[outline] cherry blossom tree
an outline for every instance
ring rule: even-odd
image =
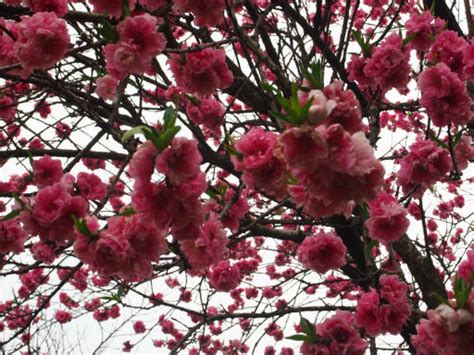
[[[356,354],[372,353],[469,354],[474,353],[474,264],[472,192],[473,129],[474,25],[469,2],[386,0],[6,0],[0,4],[0,347],[4,353],[89,353],[119,349],[125,352],[155,351],[167,353]]]

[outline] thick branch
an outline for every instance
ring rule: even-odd
[[[422,294],[423,301],[427,304],[429,308],[436,308],[439,304],[439,298],[447,299],[448,297],[443,281],[440,277],[436,269],[430,261],[420,253],[408,236],[404,235],[399,241],[393,243],[393,247],[407,265],[409,269],[419,286]]]

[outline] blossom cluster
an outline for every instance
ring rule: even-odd
[[[307,95],[313,100],[309,109],[308,122],[296,127],[288,127],[280,136],[272,132],[266,132],[259,128],[252,128],[236,142],[235,147],[238,155],[232,157],[235,168],[243,172],[242,180],[251,188],[263,190],[279,199],[283,199],[289,194],[298,206],[302,206],[306,213],[316,218],[329,216],[338,213],[350,214],[355,202],[367,201],[375,198],[382,183],[384,169],[382,165],[373,155],[373,150],[361,129],[360,112],[350,92],[342,90],[339,83],[333,83],[324,90],[331,99],[327,99],[323,92],[314,90]]]
[[[363,294],[358,301],[355,316],[355,324],[359,327],[364,328],[367,334],[374,337],[388,332],[392,334],[399,334],[399,333],[411,314],[411,307],[408,302],[407,293],[407,285],[399,280],[397,276],[393,275],[382,275],[379,280],[380,286],[379,290],[374,289]]]
[[[0,65],[5,66],[19,63],[22,68],[11,72],[24,78],[28,77],[35,70],[46,70],[52,67],[58,62],[64,58],[69,48],[70,40],[66,23],[63,19],[58,18],[54,12],[37,12],[31,16],[24,16],[19,23],[1,20],[1,24],[8,30],[0,32]]]
[[[132,195],[132,205],[143,218],[153,221],[155,226],[166,235],[170,230],[174,239],[178,241],[184,253],[191,268],[190,272],[194,274],[202,274],[211,266],[222,260],[227,249],[227,238],[222,224],[215,214],[211,213],[206,217],[205,209],[199,198],[206,189],[207,185],[204,174],[199,169],[202,158],[198,150],[196,141],[178,137],[173,140],[170,146],[159,153],[150,140],[140,146],[134,155],[130,164],[130,176],[135,179],[135,190]],[[153,182],[152,177],[155,170],[166,177],[165,181]]]
[[[106,67],[108,72],[117,79],[123,79],[130,74],[141,74],[152,71],[151,63],[152,59],[160,53],[166,47],[166,40],[164,34],[157,32],[158,19],[148,14],[138,15],[139,16],[128,17],[117,25],[117,29],[119,36],[119,41],[116,43],[109,43],[103,48],[107,63]]]
[[[367,342],[363,340],[358,332],[354,327],[354,315],[346,311],[337,311],[334,315],[316,326],[316,332],[318,336],[317,342],[315,343],[304,342],[300,349],[301,354],[307,355],[316,354],[340,354],[363,355],[368,346]]]
[[[474,349],[474,292],[471,292],[470,299],[467,308],[455,309],[449,305],[443,304],[427,312],[428,319],[422,319],[416,328],[418,333],[410,338],[418,354],[425,355],[436,353],[468,355],[473,353]]]
[[[399,205],[398,201],[391,194],[381,191],[377,197],[377,198],[369,202],[370,216],[365,222],[370,238],[384,242],[389,243],[400,239],[407,230],[409,225],[409,221],[407,217],[407,213],[406,209]]]

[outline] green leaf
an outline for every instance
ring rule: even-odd
[[[75,215],[71,215],[71,216],[73,220],[75,229],[82,234],[87,236],[90,237],[94,237],[94,235],[89,229],[85,220],[83,219],[78,219]]]
[[[17,194],[13,192],[12,195],[15,200],[20,206],[22,210],[26,209],[26,205],[25,204]]]
[[[118,32],[114,26],[110,24],[107,20],[103,20],[99,26],[97,30],[99,34],[100,35],[108,42],[114,43],[119,41],[119,36]]]
[[[369,216],[370,216],[368,204],[365,202],[363,202],[359,204],[359,206],[362,212],[364,220],[365,219],[369,218]]]
[[[122,18],[126,18],[126,17],[130,16],[130,10],[128,0],[122,0]]]
[[[18,216],[22,211],[22,209],[18,209],[20,210],[14,210],[10,212],[1,218],[0,221],[2,221],[2,222],[10,220]]]
[[[371,256],[371,252],[374,247],[378,245],[378,241],[376,240],[369,240],[366,245],[365,252],[366,255],[369,259]]]
[[[186,95],[186,96],[190,102],[196,106],[199,106],[201,104],[201,100],[200,100],[197,98],[191,95]]]
[[[128,207],[121,213],[117,214],[117,216],[122,216],[126,217],[131,216],[135,214],[136,214],[136,212],[134,208],[130,206]]]
[[[449,304],[447,300],[442,297],[442,296],[437,293],[433,293],[432,296],[436,299],[439,304]]]
[[[260,87],[264,90],[270,93],[277,93],[278,91],[279,90],[272,85],[267,82],[264,82],[260,84]]]
[[[30,165],[33,171],[34,171],[34,162],[33,157],[31,153],[31,152],[28,151],[28,157]]]
[[[166,149],[171,143],[173,139],[180,130],[182,128],[178,126],[167,129],[165,132],[164,132],[159,135],[157,148],[160,152]]]
[[[454,283],[454,291],[456,302],[456,306],[459,310],[459,308],[463,308],[466,304],[468,302],[473,285],[473,273],[471,273],[470,278],[469,284],[466,282],[464,278],[459,278],[456,276]]]
[[[165,126],[164,127],[164,131],[166,131],[171,128],[175,127],[176,122],[177,118],[177,112],[172,107],[168,107],[165,111],[163,119],[164,119]]]
[[[313,97],[310,97],[308,101],[305,103],[301,109],[301,116],[303,117],[303,121],[306,120],[309,112],[309,110],[312,105],[313,101]]]
[[[217,201],[219,201],[218,196],[216,192],[209,188],[204,192],[213,199]]]
[[[363,36],[360,32],[356,31],[353,30],[352,33],[354,37],[354,38],[361,48],[364,56],[366,57],[370,56],[372,48],[372,44],[371,46],[368,42],[365,42],[365,40]]]
[[[243,158],[243,154],[237,151],[233,146],[226,144],[225,143],[225,148],[227,152],[230,155],[237,157],[238,159],[242,159]]]
[[[436,0],[432,0],[432,5],[431,3],[430,11],[433,16],[436,16],[435,11]],[[446,25],[448,24],[446,21]]]
[[[147,128],[143,130],[143,134],[147,140],[150,140],[155,146],[159,151],[163,151],[160,148],[160,137],[159,133],[155,131],[155,130],[148,127]]]
[[[300,322],[300,324],[299,324],[302,329],[304,333],[308,335],[314,332],[314,326],[310,321],[303,317],[301,317]]]
[[[149,131],[149,127],[143,125],[141,126],[137,126],[131,129],[124,134],[122,138],[122,142],[125,143],[131,139],[134,135],[139,134],[144,134],[144,130],[148,129]]]
[[[270,114],[275,117],[284,121],[291,124],[295,124],[294,123],[291,119],[291,118],[284,114],[280,112],[276,111],[272,111]]]
[[[404,47],[414,39],[416,34],[414,33],[413,33],[409,35],[403,40],[402,45],[402,47]]]
[[[463,131],[459,131],[453,138],[452,140],[452,144],[453,148],[459,143],[463,135]]]
[[[310,321],[303,317],[301,317],[300,324],[301,327],[303,332],[308,336],[309,340],[311,343],[315,343],[317,340],[317,336],[314,324],[313,325]]]
[[[286,337],[286,339],[292,340],[299,341],[311,342],[309,337],[305,334],[297,334],[290,336]]]
[[[218,185],[217,190],[220,195],[221,195],[222,199],[225,199],[225,195],[228,189],[228,185],[222,184],[220,185]]]
[[[439,139],[431,130],[428,134],[431,140],[435,141],[440,147],[447,149],[449,148],[447,144]]]
[[[303,67],[302,68],[303,74],[306,79],[311,83],[314,88],[321,90],[324,86],[324,69],[320,60],[315,63],[312,63],[309,68],[309,70]]]

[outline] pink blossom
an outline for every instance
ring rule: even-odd
[[[469,355],[474,351],[474,339],[472,336],[472,329],[473,315],[464,309],[460,309],[456,311],[447,305],[440,305],[434,310],[428,310],[428,319],[422,319],[416,328],[417,334],[412,336],[411,340],[418,353],[422,355],[428,355],[434,353]]]
[[[111,17],[119,18],[122,14],[122,0],[88,0],[94,6],[94,12],[99,13],[108,13]],[[128,6],[130,10],[134,10],[135,0],[128,0]]]
[[[428,9],[420,14],[413,12],[408,20],[405,25],[407,32],[407,36],[413,36],[413,38],[409,44],[414,48],[419,51],[423,51],[424,52],[428,51],[432,44],[434,36],[440,32],[444,29],[444,22],[442,19],[434,17]]]
[[[156,169],[167,176],[167,177],[173,185],[178,185],[193,178],[201,172],[199,168],[202,158],[197,148],[197,141],[179,137],[173,140],[171,145],[158,155],[156,162]]]
[[[305,105],[307,101],[311,100],[311,105],[309,109],[307,119],[309,123],[314,124],[318,124],[328,117],[337,105],[335,101],[328,99],[325,95],[321,90],[311,90],[306,93],[299,93],[299,98]]]
[[[168,249],[164,233],[158,229],[155,225],[148,223],[148,221],[141,216],[136,214],[128,219],[124,233],[130,246],[130,252],[129,256],[130,260],[130,267],[126,272],[137,276],[141,278],[149,277],[152,273],[151,262],[158,262],[161,255],[166,253]]]
[[[161,8],[167,4],[166,0],[138,0],[139,3],[143,6],[152,11],[157,10]]]
[[[434,43],[428,55],[428,60],[433,63],[444,63],[453,72],[458,74],[461,79],[464,79],[463,66],[463,52],[467,46],[467,42],[457,34],[457,32],[449,30],[444,30],[435,37]]]
[[[245,169],[247,170],[259,168],[268,164],[272,158],[273,154],[273,151],[277,144],[277,137],[275,133],[271,132],[266,132],[261,128],[252,128],[240,139],[239,139],[235,145],[236,150],[243,156],[241,160],[234,159],[233,161],[236,169],[241,170]]]
[[[204,214],[203,207],[199,199],[195,198],[196,199],[177,200],[173,210],[171,212],[172,218],[171,225],[172,223],[171,231],[175,239],[181,241],[186,240],[195,239],[201,234],[202,224],[204,221]]]
[[[23,4],[31,8],[33,12],[53,12],[59,17],[64,16],[68,11],[68,0],[23,0]]]
[[[421,196],[425,190],[444,177],[452,169],[452,163],[448,150],[438,147],[432,140],[419,140],[410,146],[410,153],[403,158],[400,162],[400,169],[397,174],[399,183],[405,193],[414,192],[416,196]]]
[[[385,300],[391,304],[398,304],[406,302],[407,296],[407,292],[408,288],[406,283],[402,282],[397,276],[393,275],[388,275],[384,274],[379,278],[380,288],[380,296]]]
[[[146,327],[144,323],[140,320],[133,323],[133,328],[135,332],[135,333],[139,334],[140,333],[144,333],[146,331]]]
[[[205,224],[199,237],[194,240],[186,240],[181,242],[182,249],[193,269],[197,273],[206,269],[210,266],[222,260],[227,249],[228,238],[227,238],[222,225],[215,214],[209,219]]]
[[[172,218],[175,214],[175,212],[178,208],[178,202],[172,191],[164,184],[147,183],[136,187],[135,191],[132,194],[132,206],[140,213],[154,221],[154,222],[159,229],[164,229],[168,228]]]
[[[72,129],[69,125],[63,122],[58,122],[55,127],[55,132],[58,137],[64,139],[68,138],[70,136]]]
[[[82,197],[70,195],[65,184],[60,182],[53,185],[42,188],[38,193],[33,201],[31,211],[22,213],[22,220],[25,224],[25,228],[32,234],[37,233],[43,241],[53,241],[60,245],[64,243],[73,236],[74,230],[72,215],[82,219],[88,213],[88,204]]]
[[[98,176],[94,174],[89,174],[84,172],[78,173],[77,181],[77,185],[79,189],[81,194],[85,198],[89,200],[102,200],[106,196],[107,192],[107,186]]]
[[[405,90],[410,78],[409,52],[408,48],[402,48],[402,39],[395,33],[391,33],[381,45],[374,48],[371,57],[362,71],[369,77],[373,78],[376,84],[380,87],[383,92],[393,88],[400,90]]]
[[[231,201],[235,201],[231,206],[228,212],[225,216],[221,216],[222,223],[225,227],[230,229],[233,233],[237,232],[239,228],[240,220],[243,218],[250,208],[248,201],[245,194],[240,194],[235,200],[235,193],[232,189],[228,189],[225,195],[226,203],[229,203]]]
[[[49,156],[45,156],[33,162],[34,178],[34,184],[40,188],[52,185],[55,183],[60,181],[63,176],[63,171],[61,161],[58,159],[53,159]]]
[[[117,79],[124,79],[129,73],[141,74],[147,71],[151,70],[151,62],[152,58],[159,54],[166,47],[166,40],[163,34],[157,32],[157,19],[148,14],[131,17],[128,17],[117,26],[120,38],[118,44],[110,43],[103,48],[107,63],[107,69],[110,74]]]
[[[147,141],[139,146],[133,155],[129,165],[129,172],[130,176],[136,180],[135,185],[137,187],[145,183],[149,182],[154,169],[156,156],[158,153],[157,149],[151,141]]]
[[[463,53],[463,57],[464,73],[468,76],[466,77],[472,81],[474,80],[474,45],[472,44],[471,44],[467,46],[466,47]]]
[[[23,17],[17,28],[18,32],[14,47],[15,54],[24,69],[30,71],[37,69],[46,70],[53,66],[65,56],[68,50],[70,39],[65,21],[58,18],[53,12],[39,12],[30,17]]]
[[[323,122],[329,126],[333,124],[339,124],[347,131],[352,134],[362,130],[362,115],[360,109],[359,103],[352,91],[348,90],[343,90],[341,81],[337,80],[324,88],[323,91],[327,98],[337,103],[336,105],[328,116]]]
[[[63,324],[71,321],[72,319],[71,313],[67,311],[58,310],[55,314],[55,319],[58,323]]]
[[[14,121],[17,110],[16,105],[12,97],[8,96],[5,96],[0,98],[0,119],[1,119],[8,124],[13,122]]]
[[[299,247],[297,252],[298,258],[302,265],[317,272],[322,273],[339,268],[346,264],[345,255],[347,250],[341,239],[339,238],[333,233],[320,232],[315,236],[307,237]]]
[[[403,207],[399,205],[397,200],[391,195],[382,191],[375,200],[369,202],[370,214],[371,214],[370,218],[366,220],[365,225],[368,230],[370,238],[388,243],[395,241],[401,238],[408,228],[409,222],[406,216],[407,212]]]
[[[205,192],[208,186],[205,174],[200,172],[195,175],[193,179],[188,180],[178,185],[173,187],[173,190],[177,197],[182,200],[189,199],[198,198],[201,194]]]
[[[164,34],[157,32],[158,21],[157,18],[147,14],[136,16],[128,17],[117,26],[117,28],[120,38],[120,43],[128,43],[135,46],[140,53],[140,55],[149,59],[155,56],[165,48],[166,44],[166,40]]]
[[[355,324],[359,327],[363,327],[370,336],[375,336],[381,333],[383,324],[383,320],[381,312],[379,307],[380,305],[380,299],[379,295],[376,290],[372,290],[363,294],[358,301],[355,316]]]
[[[28,237],[28,233],[26,231],[22,226],[18,218],[7,220],[2,222],[0,218],[0,254],[6,254],[11,252],[16,253],[21,253],[24,249],[24,244]]]
[[[241,275],[239,269],[236,265],[231,265],[229,261],[225,260],[226,261],[221,261],[210,269],[209,274],[209,285],[218,291],[228,292],[235,288],[240,284],[241,280]]]
[[[29,149],[32,150],[40,150],[44,149],[44,143],[38,138],[33,138],[35,139],[31,140],[28,146]]]
[[[178,54],[173,54],[168,61],[174,76],[177,85],[189,93],[195,93],[201,96],[206,96],[212,93],[217,89],[225,89],[231,85],[233,81],[233,75],[226,63],[226,56],[224,50],[210,48],[206,48],[198,51],[193,51],[185,54],[184,59]]]
[[[474,246],[471,246],[470,250],[467,253],[467,257],[464,261],[463,260],[459,266],[458,271],[458,275],[463,278],[467,282],[469,282],[472,274],[474,275]]]
[[[472,144],[472,138],[469,136],[462,136],[458,143],[455,146],[454,151],[454,155],[456,164],[456,168],[460,171],[467,168],[470,161],[474,159],[474,148]]]
[[[85,166],[89,169],[91,170],[104,169],[106,165],[104,160],[100,159],[88,158],[83,158],[82,161]]]
[[[46,119],[50,114],[51,112],[51,108],[50,104],[47,101],[41,100],[35,104],[35,109],[39,114],[42,118]]]
[[[54,185],[42,188],[38,193],[35,198],[32,210],[32,215],[35,221],[43,225],[48,225],[54,222],[60,218],[62,214],[62,210],[66,204],[66,203],[71,197],[63,184],[57,183]]]
[[[6,31],[0,30],[0,65],[5,66],[17,64],[19,61],[16,54],[15,49],[16,39],[18,31],[18,26],[17,22],[11,21],[6,21],[0,18],[0,25],[11,33],[9,35]],[[23,78],[27,78],[32,71],[24,69],[15,69],[8,72],[14,75],[18,75]]]
[[[130,247],[127,239],[122,235],[114,235],[111,233],[101,233],[99,239],[93,244],[92,257],[93,262],[91,266],[93,269],[98,271],[102,276],[110,276],[115,275],[128,268],[128,261],[127,257],[129,252]]]
[[[194,103],[189,103],[186,108],[187,113],[191,120],[197,125],[202,125],[207,132],[213,137],[219,138],[221,135],[221,126],[224,122],[224,117],[225,109],[223,105],[213,98],[206,98],[201,101],[198,106],[193,104]]]
[[[472,117],[471,109],[472,101],[467,92],[465,83],[444,63],[440,63],[425,70],[419,75],[418,84],[422,94],[420,101],[421,105],[426,108],[427,112],[432,120],[434,125],[440,127],[448,125],[452,123],[456,125],[465,125]]]
[[[174,0],[173,10],[180,13],[185,12],[191,12],[196,16],[194,21],[197,26],[207,26],[212,27],[221,24],[223,21],[223,15],[225,4],[224,0]]]
[[[403,327],[409,318],[411,313],[411,308],[406,299],[404,299],[403,302],[395,304],[385,304],[380,307],[380,310],[383,321],[383,327],[381,331],[384,334],[388,332],[395,335],[400,333]]]
[[[377,161],[374,156],[374,152],[373,148],[363,132],[356,132],[351,136],[351,140],[355,162],[348,172],[350,175],[354,175],[358,176],[368,174],[372,171],[377,164]]]
[[[54,249],[48,244],[44,242],[38,242],[34,244],[33,244],[31,248],[31,252],[36,260],[43,262],[49,265],[53,263],[56,258],[56,255]]]
[[[105,77],[101,77],[97,79],[96,84],[97,85],[95,93],[101,98],[105,100],[112,100],[112,101],[116,100],[116,92],[118,84],[118,80],[113,77],[114,76],[108,75],[103,76]]]
[[[365,293],[360,297],[357,305],[355,317],[355,321],[357,326],[365,328],[368,334],[372,336],[389,332],[392,334],[398,334],[410,316],[411,310],[406,294],[407,290],[407,286],[394,275],[382,275],[380,278],[380,294],[375,289]]]
[[[328,154],[328,145],[322,134],[310,126],[296,127],[286,130],[280,137],[280,143],[284,157],[290,168],[298,168],[310,172],[314,171],[317,167],[321,159],[327,158]]]
[[[288,173],[285,162],[281,157],[273,155],[268,164],[256,169],[244,170],[242,177],[242,181],[250,188],[256,189],[260,189],[274,196],[277,200],[281,200],[288,196],[287,187]]]
[[[300,349],[301,354],[308,355],[318,354],[319,355],[341,354],[354,355],[363,355],[367,348],[367,344],[360,336],[356,329],[354,329],[353,324],[354,320],[352,314],[346,311],[341,311],[337,310],[336,314],[316,326],[316,331],[320,341],[315,344],[304,342]]]
[[[357,81],[362,87],[371,87],[375,85],[375,81],[373,77],[367,76],[364,71],[369,59],[356,55],[352,55],[347,67],[348,75],[349,80],[353,81]]]
[[[362,132],[355,133],[351,136],[338,123],[329,127],[322,125],[315,129],[326,142],[328,152],[327,157],[320,156],[320,161],[312,163],[318,167],[313,171],[308,171],[304,169],[292,169],[293,176],[298,180],[298,185],[290,186],[290,193],[297,204],[304,207],[305,211],[315,217],[323,217],[337,213],[350,213],[354,201],[367,201],[375,197],[383,180],[384,169],[380,162],[373,157],[373,150]]]

